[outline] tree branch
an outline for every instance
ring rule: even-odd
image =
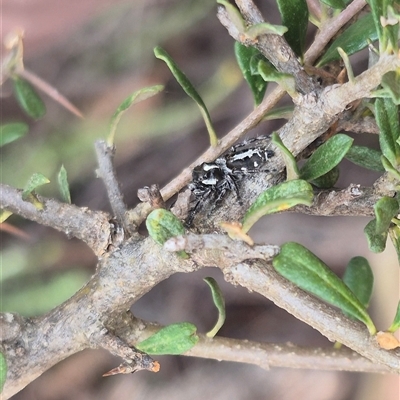
[[[113,242],[113,234],[114,226],[108,214],[100,211],[92,211],[85,208],[80,208],[71,204],[61,203],[54,199],[47,199],[37,195],[38,200],[45,206],[40,210],[28,201],[22,200],[21,191],[4,184],[0,184],[0,208],[10,211],[27,219],[52,228],[65,233],[69,237],[75,237],[85,242],[93,250],[96,255],[100,256],[106,252],[108,248]]]

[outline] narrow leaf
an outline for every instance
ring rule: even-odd
[[[377,234],[376,223],[376,219],[373,219],[368,223],[364,229],[364,233],[366,236],[369,248],[372,252],[379,253],[384,251],[386,244],[387,236],[388,232],[386,231]]]
[[[337,47],[337,50],[339,54],[343,61],[344,65],[345,66],[349,82],[354,84],[355,80],[354,79],[354,75],[350,60],[348,55],[341,47]]]
[[[385,170],[386,171],[396,179],[400,181],[400,173],[383,154],[381,157],[381,161],[383,166]]]
[[[325,174],[311,181],[312,185],[318,187],[316,188],[325,189],[332,188],[336,183],[339,178],[340,174],[339,168],[337,166]]]
[[[185,230],[183,225],[181,221],[173,214],[169,211],[164,209],[156,209],[151,212],[148,216],[146,220],[146,226],[150,236],[159,244],[162,245],[169,239],[176,236],[185,234]],[[186,259],[188,256],[184,251],[180,251],[176,253]]]
[[[125,99],[120,105],[115,112],[111,119],[110,124],[110,129],[108,138],[107,143],[111,146],[114,142],[115,132],[117,128],[119,122],[124,112],[130,108],[131,106],[147,99],[157,94],[164,89],[164,85],[156,85],[154,86],[146,87],[136,91]]]
[[[284,277],[302,289],[307,291],[320,298],[330,304],[339,308],[365,324],[371,334],[375,334],[376,330],[374,324],[363,306],[357,298],[347,286],[317,257],[307,249],[298,243],[289,242],[282,246],[280,254],[274,258],[273,263],[274,268]]]
[[[243,19],[238,9],[227,1],[223,0],[217,0],[217,3],[223,5],[225,8],[228,14],[231,21],[238,31],[240,33],[244,33],[246,29],[245,21]]]
[[[385,196],[378,200],[374,206],[374,210],[376,219],[376,233],[380,234],[388,231],[390,225],[393,217],[399,213],[399,205],[398,201],[394,198],[387,197]]]
[[[247,47],[236,41],[234,49],[237,62],[245,79],[248,84],[253,95],[254,101],[256,106],[260,104],[263,99],[268,83],[263,80],[261,76],[252,74],[250,66],[252,60],[262,55],[256,48],[252,47]]]
[[[246,37],[251,38],[249,39],[255,40],[260,36],[267,34],[275,34],[281,36],[288,30],[287,27],[283,26],[274,25],[264,22],[260,23],[250,26],[245,32]]]
[[[284,35],[286,40],[298,57],[303,57],[305,45],[306,35],[308,24],[308,18],[309,14],[306,0],[293,0],[289,1],[285,0],[277,0],[279,10],[282,20],[282,25],[286,26],[288,30]]]
[[[206,333],[206,337],[214,337],[218,332],[223,325],[225,321],[226,316],[225,307],[225,301],[222,292],[217,283],[215,279],[211,277],[207,277],[203,279],[209,286],[211,290],[213,301],[218,311],[218,319],[213,329]]]
[[[71,204],[71,199],[68,181],[67,172],[64,166],[62,165],[58,174],[58,184],[60,193],[63,201],[67,203]]]
[[[378,150],[373,149],[363,146],[352,145],[352,147],[348,151],[345,156],[347,159],[355,164],[368,169],[381,172],[385,171],[381,161],[381,157],[382,153]]]
[[[29,128],[27,124],[23,123],[9,123],[0,126],[0,147],[1,147],[18,139],[24,136],[28,133]]]
[[[177,81],[181,86],[186,93],[195,101],[199,108],[206,125],[210,138],[210,142],[212,146],[217,146],[218,140],[212,124],[210,116],[204,102],[194,87],[186,76],[179,68],[170,56],[165,50],[158,46],[154,49],[154,53],[156,57],[164,61],[167,65]]]
[[[292,96],[295,94],[295,81],[293,76],[289,74],[285,73],[279,72],[269,63],[260,60],[258,64],[258,72],[261,77],[268,82],[276,82]]]
[[[195,325],[186,322],[169,325],[163,328],[152,336],[137,344],[135,347],[140,350],[151,355],[179,355],[189,350],[197,344],[199,338],[196,334],[197,329]]]
[[[391,325],[387,331],[393,333],[400,328],[400,302],[399,300],[396,313],[393,321]]]
[[[255,202],[253,204],[247,211],[243,219],[243,225],[242,229],[244,232],[248,232],[252,225],[265,215],[285,210],[299,204],[311,206],[313,201],[313,191],[310,184],[303,180],[292,180],[290,181],[281,183],[268,189],[259,195]]]
[[[367,14],[352,24],[342,33],[336,38],[325,53],[318,62],[317,67],[321,67],[333,61],[341,59],[337,49],[339,46],[347,55],[351,55],[359,51],[368,46],[369,43],[375,41],[378,37],[372,14]]]
[[[370,5],[371,9],[371,16],[372,16],[376,32],[377,32],[377,38],[374,40],[379,39],[380,45],[380,47],[383,46],[385,47],[383,35],[383,27],[382,27],[380,19],[384,14],[383,10],[384,6],[384,2],[381,0],[367,0],[367,3]]]
[[[5,356],[0,352],[0,394],[2,391],[6,380],[7,374],[7,364]]]
[[[372,293],[374,278],[371,268],[367,260],[363,257],[358,256],[352,258],[349,262],[346,268],[343,278],[344,283],[348,286],[358,299],[365,308],[367,308],[369,304]]]
[[[400,147],[397,141],[400,135],[400,130],[398,108],[391,99],[383,99],[377,98],[375,102],[375,115],[376,121],[380,130],[379,140],[382,153],[390,162],[393,166],[397,166],[400,161]]]
[[[276,145],[281,151],[282,156],[286,167],[286,181],[295,180],[299,178],[299,172],[295,158],[292,154],[283,143],[278,134],[275,131],[272,135],[272,143]]]
[[[305,180],[311,181],[325,174],[338,165],[352,145],[353,139],[346,135],[342,134],[337,134],[331,138],[317,149],[306,162],[300,170],[300,177]]]
[[[40,119],[45,115],[46,111],[45,105],[31,84],[25,80],[15,75],[12,79],[13,87],[16,98],[19,104],[26,114],[34,119]]]
[[[389,230],[389,235],[390,237],[397,254],[399,264],[400,266],[400,226],[396,225],[393,225]]]
[[[23,200],[27,200],[29,196],[37,187],[41,186],[50,182],[50,180],[43,175],[39,173],[34,173],[29,180],[27,184],[26,184],[22,193],[22,198]]]
[[[382,97],[388,97],[392,100],[395,105],[400,105],[400,71],[390,71],[382,77],[381,83],[385,96]]]

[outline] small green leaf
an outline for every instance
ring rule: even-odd
[[[62,198],[64,202],[71,204],[71,199],[68,181],[67,172],[64,166],[62,165],[58,174],[58,184],[60,193]]]
[[[272,135],[272,143],[276,145],[281,151],[282,156],[286,167],[286,181],[295,180],[299,178],[299,172],[295,158],[292,154],[283,143],[278,134],[275,131]]]
[[[363,257],[358,256],[352,258],[349,262],[346,268],[343,278],[344,283],[348,286],[358,299],[365,308],[367,308],[369,304],[372,293],[374,278],[371,268],[367,260]]]
[[[265,22],[261,23],[260,23],[250,26],[245,32],[246,37],[250,38],[251,40],[255,40],[260,36],[267,34],[275,34],[281,36],[285,33],[286,33],[288,29],[284,26],[274,25]]]
[[[26,184],[22,193],[22,198],[23,200],[27,200],[29,196],[37,187],[41,186],[50,182],[50,180],[43,175],[39,173],[34,173],[29,180],[27,184]]]
[[[370,5],[371,9],[371,16],[372,16],[376,32],[377,32],[377,37],[375,40],[379,39],[380,45],[380,46],[384,45],[383,30],[383,28],[381,24],[380,17],[384,15],[383,8],[385,3],[381,0],[367,0],[367,3]]]
[[[340,173],[339,169],[336,165],[334,168],[325,174],[311,181],[312,185],[317,187],[321,189],[325,189],[332,188],[336,183],[339,178]]]
[[[391,99],[385,99],[377,98],[375,101],[375,115],[376,121],[380,130],[379,140],[382,153],[390,162],[393,166],[397,166],[400,161],[400,147],[397,141],[400,135],[400,130],[398,108]]]
[[[397,254],[399,264],[400,266],[400,226],[396,225],[393,226],[389,228],[389,235],[390,237]]]
[[[7,218],[13,214],[13,213],[5,209],[0,209],[0,224],[7,220]]]
[[[29,128],[27,124],[23,123],[9,123],[0,126],[0,147],[1,147],[18,139],[24,136],[28,133]]]
[[[348,151],[345,156],[347,159],[355,164],[368,169],[381,172],[385,171],[381,161],[381,157],[382,153],[378,150],[373,149],[363,146],[352,145],[352,147]]]
[[[215,279],[211,277],[207,277],[203,279],[209,286],[211,290],[212,294],[213,301],[218,311],[218,319],[213,329],[209,331],[206,335],[208,337],[214,337],[218,332],[223,325],[225,321],[226,316],[225,307],[225,301],[222,292],[217,283]]]
[[[195,101],[199,108],[206,125],[210,138],[210,142],[212,146],[217,146],[218,140],[216,134],[212,125],[211,119],[208,111],[204,102],[198,93],[185,74],[181,71],[177,65],[170,56],[165,50],[158,46],[154,49],[154,53],[157,58],[163,60],[167,65],[177,81],[181,86],[186,93]]]
[[[111,146],[114,142],[115,132],[117,128],[119,122],[124,112],[130,108],[131,106],[147,99],[157,94],[164,89],[164,85],[156,85],[154,86],[146,87],[136,91],[125,99],[120,105],[115,112],[112,117],[110,123],[110,129],[108,138],[107,143]]]
[[[383,89],[382,89],[384,96],[381,97],[388,97],[392,100],[395,105],[400,105],[400,71],[390,71],[382,77],[381,84]]]
[[[337,49],[339,46],[347,55],[351,55],[359,51],[368,46],[369,43],[375,41],[378,37],[373,18],[371,14],[367,14],[352,24],[348,28],[336,38],[325,53],[318,62],[317,67],[321,67],[333,61],[341,59]]]
[[[339,308],[353,317],[363,322],[367,327],[371,335],[376,333],[376,329],[366,310],[357,298],[347,286],[317,257],[307,249],[298,243],[289,242],[284,244],[281,248],[280,254],[274,258],[273,265],[277,272],[302,289],[307,291],[320,298],[330,304]]]
[[[310,184],[303,180],[293,180],[284,182],[272,187],[261,193],[251,207],[247,211],[243,219],[243,224],[242,229],[245,233],[248,232],[252,225],[265,215],[285,210],[299,204],[311,206],[313,201],[313,191]]]
[[[15,75],[12,79],[14,92],[17,100],[19,104],[26,114],[34,119],[40,119],[45,115],[46,111],[45,105],[31,84],[25,80]]]
[[[306,0],[277,0],[279,10],[282,20],[282,25],[286,26],[288,30],[284,35],[286,40],[298,57],[303,57],[305,45],[306,35],[308,24],[308,18],[309,14]]]
[[[227,1],[223,0],[217,0],[217,3],[223,5],[225,8],[228,14],[231,21],[238,31],[240,33],[244,33],[246,29],[246,25],[238,9]]]
[[[186,322],[169,325],[163,328],[152,336],[137,344],[135,347],[140,350],[151,355],[179,355],[189,350],[197,344],[199,338],[196,334],[197,329],[195,325]]]
[[[331,138],[317,149],[306,162],[300,170],[300,177],[305,180],[311,181],[325,174],[338,165],[352,145],[353,139],[346,135],[342,134],[337,134]]]
[[[263,80],[261,76],[252,74],[250,66],[251,61],[263,55],[254,47],[247,47],[236,41],[234,49],[237,62],[240,68],[242,73],[250,88],[253,95],[254,101],[256,106],[260,104],[263,99],[268,83]]]
[[[343,61],[344,66],[345,66],[349,82],[353,84],[354,84],[355,80],[354,78],[354,74],[350,60],[349,56],[348,55],[341,47],[337,47],[337,50],[339,54]]]
[[[396,313],[393,321],[391,325],[387,331],[393,333],[400,328],[400,302],[399,300]]]
[[[386,171],[396,179],[400,181],[400,173],[383,154],[381,157],[381,162],[385,170]]]
[[[287,91],[289,95],[293,96],[296,92],[295,87],[295,80],[293,76],[289,74],[285,73],[278,72],[273,65],[262,60],[260,60],[258,64],[258,73],[265,81],[270,82],[275,82],[279,84],[283,89]]]
[[[377,253],[383,252],[386,246],[387,234],[389,233],[386,231],[379,233],[377,233],[376,223],[376,219],[372,219],[364,228],[364,234],[366,235],[369,248],[372,252]]]
[[[169,211],[164,209],[154,209],[148,216],[146,220],[146,226],[150,236],[159,244],[162,245],[169,239],[176,236],[185,234],[185,230],[183,225],[181,221],[173,214]],[[180,251],[176,253],[184,258],[188,258],[187,252]]]
[[[399,203],[395,198],[391,198],[386,196],[380,199],[375,203],[374,208],[375,215],[376,219],[376,234],[380,234],[388,231],[389,227],[391,224],[392,218],[396,216],[399,212]]]
[[[0,352],[0,394],[2,391],[6,380],[7,374],[7,364],[5,356]]]
[[[279,119],[284,119],[288,120],[292,117],[294,108],[293,106],[281,106],[283,107],[278,107],[274,108],[268,112],[264,115],[263,120],[264,121]]]

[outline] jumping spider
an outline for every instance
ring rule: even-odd
[[[274,156],[274,151],[266,149],[270,142],[269,136],[250,139],[234,146],[223,155],[215,160],[213,163],[204,163],[194,168],[192,175],[192,182],[188,186],[194,196],[194,200],[186,222],[190,226],[196,213],[202,208],[208,207],[208,216],[213,211],[224,198],[228,192],[234,191],[239,202],[241,202],[238,184],[245,175],[252,173],[263,171],[268,171],[265,166],[269,159]]]

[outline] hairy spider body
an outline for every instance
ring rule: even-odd
[[[270,142],[269,137],[261,137],[248,140],[242,143],[235,145],[222,156],[218,158],[212,163],[204,163],[194,168],[192,175],[192,182],[188,187],[192,192],[194,197],[194,201],[187,220],[187,224],[190,225],[197,211],[202,208],[208,207],[208,213],[209,215],[223,199],[228,192],[234,192],[239,202],[241,202],[238,184],[245,175],[252,173],[263,171],[268,171],[265,166],[269,159],[274,156],[274,152],[266,148]]]

